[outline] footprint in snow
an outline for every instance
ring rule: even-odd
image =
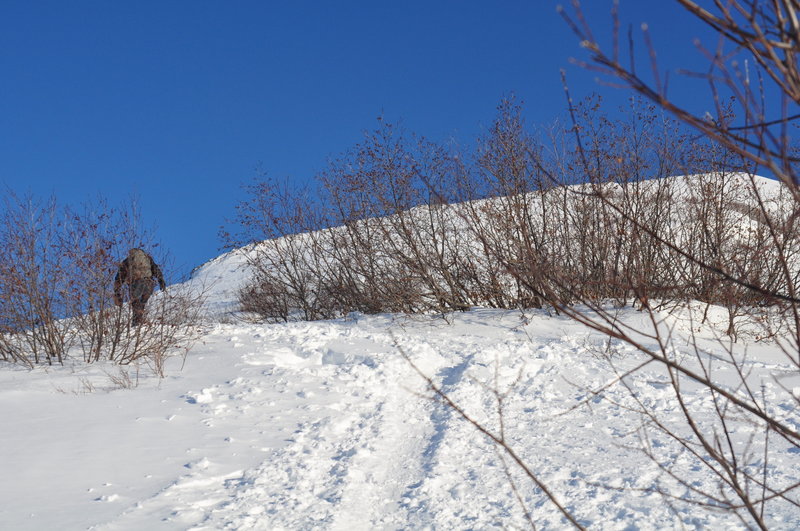
[[[191,404],[202,404],[209,403],[213,401],[213,391],[207,387],[198,393],[187,393],[186,397],[186,401]]]

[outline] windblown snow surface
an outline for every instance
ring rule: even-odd
[[[709,511],[681,501],[693,488],[714,490],[716,477],[661,432],[640,430],[644,420],[629,410],[634,396],[668,425],[687,431],[664,372],[650,365],[596,396],[590,392],[615,381],[617,374],[644,362],[642,354],[545,310],[522,312],[477,309],[448,316],[352,315],[337,321],[254,324],[220,316],[232,305],[240,274],[240,254],[230,253],[203,267],[194,281],[213,282],[208,306],[218,317],[184,359],[174,358],[164,379],[154,378],[145,367],[127,369],[134,388],[120,387],[121,369],[107,364],[25,369],[4,365],[0,371],[0,530],[298,529],[457,529],[530,528],[526,511],[539,530],[571,527],[538,487],[496,446],[451,408],[431,399],[423,373],[474,419],[499,434],[498,398],[502,398],[502,429],[511,448],[583,526],[599,529],[743,528],[745,524],[728,513]],[[792,412],[797,403],[777,400],[779,385],[800,391],[800,381],[775,347],[743,338],[734,350],[748,359],[746,370],[776,411]],[[784,486],[800,481],[800,456],[787,446],[771,455],[766,470]],[[800,510],[778,501],[765,504],[766,521],[776,529],[800,529]],[[749,444],[758,457],[761,426],[737,426],[731,444],[742,450]],[[686,384],[687,405],[702,418],[713,416],[712,398]],[[681,338],[689,334],[689,323],[665,314],[662,325],[673,329],[677,356],[691,357],[693,349],[681,350]],[[721,326],[693,326],[712,356]],[[640,448],[654,448],[662,463],[688,481],[684,486],[671,480]],[[646,325],[644,313],[624,309],[619,317],[631,325]],[[733,369],[721,362],[715,368],[719,382],[736,381]]]

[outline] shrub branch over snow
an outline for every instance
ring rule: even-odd
[[[640,416],[641,450],[657,464],[665,477],[687,489],[677,499],[668,488],[652,487],[668,504],[689,504],[712,511],[730,511],[747,527],[768,528],[770,505],[800,508],[799,485],[786,483],[769,465],[777,453],[800,452],[800,401],[784,377],[769,384],[748,371],[747,342],[763,341],[777,346],[792,377],[800,371],[799,229],[800,179],[789,110],[800,104],[798,3],[794,0],[777,2],[733,1],[709,11],[689,0],[677,0],[690,14],[718,30],[731,53],[722,45],[707,53],[712,70],[699,76],[709,84],[715,116],[697,114],[666,96],[666,77],[659,70],[646,25],[643,29],[652,82],[635,70],[636,57],[621,59],[618,29],[608,53],[595,39],[577,1],[566,19],[590,57],[580,64],[616,80],[639,95],[616,121],[606,117],[596,96],[575,105],[564,80],[570,118],[536,139],[525,130],[520,106],[510,99],[499,104],[497,119],[472,153],[457,153],[410,135],[385,121],[318,177],[317,187],[297,192],[271,179],[256,183],[239,209],[238,234],[225,234],[229,246],[253,244],[248,255],[253,277],[239,294],[243,309],[266,320],[325,319],[356,312],[451,312],[478,306],[505,308],[548,308],[609,336],[609,348],[600,354],[616,369],[613,341],[633,346],[644,358],[633,368],[619,369],[615,380],[586,390],[592,401],[619,387],[631,391],[624,407]],[[640,398],[631,382],[643,366],[661,367],[671,399],[679,405],[679,418],[666,418]],[[670,456],[651,444],[654,432],[671,440],[673,448],[718,479],[713,486],[696,487]],[[517,455],[502,437],[464,409],[430,378],[429,390],[498,444],[513,461]],[[620,309],[631,304],[646,316],[635,329],[618,318]],[[777,94],[783,109],[777,118],[769,116],[765,101]],[[547,494],[576,528],[581,526],[558,501],[558,493]],[[756,176],[762,169],[777,177],[777,182]],[[539,482],[537,473],[522,465],[529,480]],[[612,11],[613,28],[619,27],[616,2]],[[704,396],[700,406],[688,396]]]
[[[711,193],[702,203],[690,197],[690,212],[700,211],[700,218],[688,217],[689,223],[701,222],[689,241],[660,230],[639,216],[627,214],[602,194],[596,195],[631,224],[631,229],[652,238],[656,246],[678,255],[691,286],[687,299],[722,305],[728,313],[726,332],[711,348],[697,333],[697,324],[708,319],[710,307],[691,303],[667,316],[644,304],[651,325],[632,329],[620,324],[611,309],[584,298],[588,311],[578,306],[561,306],[567,315],[615,339],[630,344],[667,372],[673,396],[682,409],[682,425],[676,426],[639,399],[633,408],[643,417],[643,451],[673,479],[692,487],[659,450],[647,444],[651,433],[664,433],[695,459],[697,466],[708,470],[719,479],[714,489],[692,488],[692,494],[680,500],[734,513],[746,527],[766,528],[776,523],[769,518],[771,505],[800,509],[799,487],[776,478],[768,463],[780,454],[800,450],[797,413],[800,399],[785,382],[800,372],[800,300],[797,296],[797,214],[800,203],[797,145],[790,126],[797,117],[787,111],[800,105],[800,80],[797,63],[800,41],[799,2],[790,0],[767,3],[751,0],[735,0],[706,9],[692,0],[675,1],[694,17],[714,28],[721,35],[713,51],[697,46],[710,61],[707,73],[693,75],[707,84],[715,114],[693,112],[694,102],[680,102],[667,97],[667,73],[660,70],[647,25],[641,26],[651,69],[637,71],[632,33],[628,33],[629,58],[621,57],[617,3],[612,10],[613,32],[610,49],[598,43],[577,1],[565,19],[589,54],[589,60],[577,63],[633,90],[699,133],[713,148],[706,158],[712,161],[731,160],[748,171],[748,178],[732,183],[694,177],[688,181]],[[740,326],[759,338],[768,337],[783,355],[784,370],[774,374],[772,383],[754,377],[747,369],[747,351],[734,346]],[[771,194],[752,174],[763,168],[774,175],[782,185],[778,194]],[[707,408],[689,407],[687,397],[697,389],[707,397]],[[689,323],[689,335],[678,333],[674,315]],[[583,148],[580,168],[589,174],[592,163]],[[583,146],[585,135],[573,118],[575,141]],[[738,377],[731,381],[719,376],[724,368],[733,368]],[[777,115],[770,118],[771,104],[779,102]],[[625,375],[621,375],[620,384],[628,386]],[[751,432],[745,443],[742,433]]]
[[[102,200],[78,209],[60,207],[54,199],[39,201],[29,197],[21,198],[8,191],[0,220],[0,360],[31,366],[41,363],[63,363],[68,356],[76,357],[88,363],[105,360],[124,365],[141,362],[148,364],[157,374],[162,375],[165,356],[186,350],[196,335],[203,290],[176,285],[152,298],[149,304],[147,324],[137,327],[131,325],[131,312],[128,306],[116,307],[113,302],[113,282],[119,262],[131,247],[152,245],[152,233],[141,229],[136,204],[124,209],[111,208]]]
[[[269,320],[288,320],[294,315],[313,320],[338,317],[351,312],[442,312],[466,310],[474,306],[522,308],[610,301],[621,307],[631,304],[669,308],[695,301],[726,307],[729,317],[728,336],[735,337],[743,327],[759,337],[777,332],[748,329],[748,323],[782,311],[781,303],[791,299],[798,272],[797,255],[800,250],[793,196],[786,188],[748,172],[746,161],[722,146],[690,140],[676,125],[657,115],[652,107],[633,101],[622,122],[613,122],[602,115],[594,97],[577,107],[575,129],[588,132],[579,144],[557,126],[548,146],[536,142],[525,132],[520,107],[510,100],[501,103],[496,121],[473,155],[456,155],[426,141],[412,138],[385,121],[360,144],[337,160],[319,177],[317,189],[296,190],[270,179],[249,186],[250,198],[239,205],[238,233],[225,235],[231,247],[252,243],[246,254],[254,276],[241,292],[242,309]],[[576,184],[577,175],[588,175],[588,182]]]

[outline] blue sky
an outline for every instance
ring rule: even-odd
[[[174,257],[177,276],[219,254],[218,227],[234,214],[234,205],[245,196],[239,187],[256,177],[259,167],[273,176],[307,180],[325,167],[326,161],[356,143],[380,114],[434,140],[469,144],[491,121],[500,98],[513,92],[524,104],[528,124],[547,124],[566,108],[558,70],[565,67],[575,98],[600,89],[613,103],[627,94],[596,85],[594,75],[569,65],[568,58],[582,55],[576,39],[548,0],[353,2],[187,1],[2,1],[0,9],[0,183],[18,192],[47,196],[54,194],[64,203],[81,204],[103,195],[114,205],[137,195],[146,225],[156,225],[158,238]],[[713,47],[713,37],[671,1],[620,0],[625,22],[649,22],[663,67],[701,65],[691,39],[702,36]],[[611,1],[592,0],[586,12],[608,43]]]

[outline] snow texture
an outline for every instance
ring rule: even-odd
[[[714,489],[714,475],[660,432],[642,430],[643,419],[629,410],[633,396],[681,430],[681,412],[663,371],[654,366],[641,370],[597,396],[589,392],[616,381],[616,373],[642,364],[644,355],[547,311],[521,312],[476,309],[447,317],[353,316],[334,321],[255,325],[233,320],[212,324],[185,360],[173,359],[165,379],[156,379],[142,366],[124,368],[133,388],[125,388],[121,368],[103,364],[25,369],[4,365],[0,371],[0,530],[265,529],[529,529],[526,510],[539,529],[567,529],[570,524],[508,457],[452,409],[433,399],[416,366],[473,418],[499,434],[497,391],[508,392],[502,406],[505,440],[585,527],[600,529],[738,529],[745,525],[729,513],[702,510],[679,499],[692,497],[688,487],[669,480],[639,448],[645,443],[695,488]],[[800,379],[772,345],[743,341],[737,349],[747,354],[747,369],[776,409],[791,413],[797,403],[778,401],[780,386],[800,391]],[[194,280],[210,289],[210,311],[218,316],[230,311],[241,280],[241,250],[204,265]],[[766,471],[785,486],[800,481],[800,454],[791,447],[772,455]],[[766,521],[775,529],[800,529],[800,510],[775,501],[766,505]],[[688,386],[686,403],[701,419],[714,413],[709,395]],[[758,452],[758,426],[736,426],[732,444]],[[677,336],[689,329],[675,317],[663,317]],[[630,309],[620,317],[634,327],[646,317]],[[720,363],[718,379],[735,381],[733,370]],[[696,331],[713,348],[714,329]],[[665,490],[679,501],[670,502],[653,489]]]

